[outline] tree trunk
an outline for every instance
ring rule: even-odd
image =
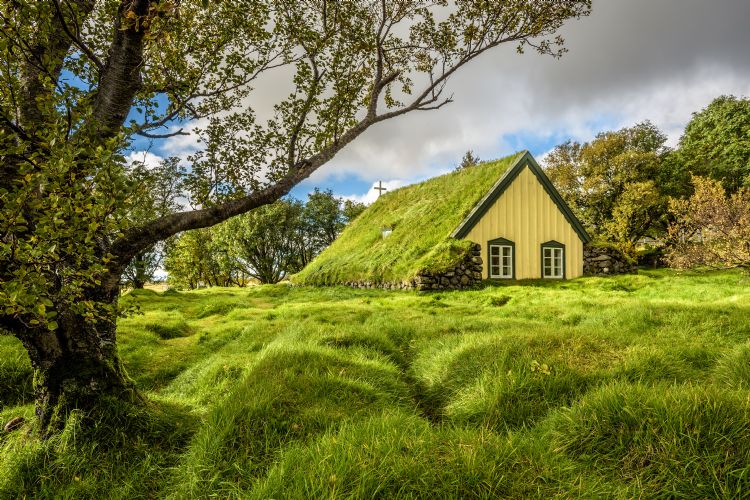
[[[137,277],[132,281],[132,285],[133,289],[137,289],[139,290],[144,288],[145,286],[145,280],[142,279],[138,277]]]
[[[90,415],[103,408],[100,404],[105,397],[136,404],[142,400],[133,383],[127,376],[119,358],[116,343],[116,317],[97,320],[92,320],[65,311],[59,315],[58,329],[54,331],[43,329],[24,332],[18,335],[29,354],[34,370],[34,388],[38,421],[41,433],[47,436],[62,428],[71,410],[82,410]]]

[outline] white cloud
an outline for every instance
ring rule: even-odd
[[[201,149],[201,145],[198,141],[198,137],[195,131],[208,125],[208,119],[198,119],[182,125],[174,125],[170,128],[170,132],[176,132],[181,129],[186,135],[178,135],[165,139],[160,146],[160,150],[165,156],[178,157],[185,161],[189,155]]]
[[[539,138],[590,140],[600,131],[627,126],[649,119],[669,135],[669,145],[675,145],[692,113],[704,107],[721,94],[750,95],[750,58],[745,54],[750,38],[744,22],[750,15],[750,3],[745,0],[717,0],[713,2],[698,0],[600,0],[594,3],[592,17],[568,23],[563,32],[570,50],[560,61],[530,53],[519,57],[510,46],[489,53],[461,70],[449,83],[449,90],[455,94],[455,102],[437,112],[417,113],[378,125],[358,139],[321,170],[316,179],[355,174],[367,180],[424,176],[457,163],[466,150],[472,149],[483,159],[498,157],[530,146],[522,143],[508,143],[505,138],[523,132]]]
[[[362,195],[344,195],[342,198],[362,203],[369,205],[376,201],[380,194],[380,192],[375,188],[380,186],[379,182],[374,182],[368,191]],[[382,187],[385,188],[384,194],[412,183],[401,179],[392,179],[394,180],[382,181]]]
[[[675,145],[690,116],[721,94],[750,95],[750,60],[746,53],[750,38],[746,23],[750,15],[750,3],[746,0],[627,0],[596,0],[591,17],[568,23],[562,31],[570,51],[559,61],[530,52],[520,57],[511,46],[496,49],[465,67],[450,81],[448,91],[455,94],[455,102],[438,111],[411,114],[372,127],[311,177],[311,181],[319,185],[330,179],[342,179],[352,175],[370,182],[380,179],[423,180],[457,164],[465,151],[471,148],[482,160],[499,157],[531,146],[511,139],[515,136],[589,141],[600,131],[629,126],[648,118],[669,135],[669,145]],[[272,105],[289,92],[289,68],[283,68],[260,80],[245,104],[252,106],[261,122],[272,115]],[[195,135],[166,139],[159,153],[183,157],[199,148]],[[359,200],[375,200],[372,188]],[[186,131],[206,123],[190,123]]]
[[[152,169],[158,166],[164,159],[160,156],[152,153],[148,151],[132,151],[126,158],[127,163],[131,165],[134,163],[143,163],[147,169]]]

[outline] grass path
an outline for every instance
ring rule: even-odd
[[[246,498],[382,497],[431,498],[555,497],[622,498],[642,497],[737,498],[750,495],[750,281],[738,273],[683,275],[660,271],[631,276],[491,286],[479,291],[424,294],[338,288],[292,288],[284,286],[157,293],[143,290],[125,297],[143,312],[120,321],[120,349],[129,373],[151,399],[148,409],[113,407],[111,418],[84,432],[76,415],[63,435],[43,443],[20,432],[0,436],[0,497],[183,498],[195,497]],[[15,340],[0,337],[0,422],[21,414],[31,417],[31,376],[27,361]]]

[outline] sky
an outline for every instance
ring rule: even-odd
[[[332,190],[336,195],[369,203],[378,196],[372,188],[379,180],[390,190],[453,170],[469,148],[483,160],[496,159],[527,148],[540,160],[556,145],[568,140],[589,141],[599,132],[619,129],[649,119],[669,136],[669,145],[675,146],[691,116],[722,94],[750,97],[750,0],[593,0],[592,16],[568,23],[562,31],[569,52],[559,60],[530,51],[520,56],[511,45],[488,52],[464,68],[450,81],[448,92],[454,94],[454,102],[440,110],[407,115],[374,126],[292,191],[292,195],[303,200],[315,187]],[[194,136],[182,136],[146,146],[144,141],[136,142],[130,158],[155,162],[168,155],[183,156],[196,148]],[[252,99],[268,103],[267,89],[259,88]]]

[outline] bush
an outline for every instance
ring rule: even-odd
[[[654,268],[666,267],[665,256],[665,249],[663,246],[645,245],[645,246],[637,250],[637,262],[639,266]]]
[[[600,239],[596,239],[586,244],[587,247],[592,248],[598,248],[605,249],[611,255],[620,258],[628,264],[634,264],[638,261],[634,258],[635,252],[632,243],[622,244],[615,243]]]

